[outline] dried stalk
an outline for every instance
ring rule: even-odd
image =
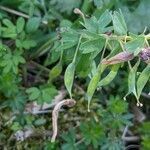
[[[60,102],[57,104],[56,105],[53,110],[52,115],[52,120],[53,134],[51,140],[51,142],[55,142],[55,141],[57,134],[58,130],[57,123],[59,110],[60,110],[62,106],[64,106],[73,107],[76,103],[76,101],[72,99],[68,99],[64,100]]]
[[[14,10],[4,6],[0,5],[0,9],[9,13],[19,16],[29,19],[30,17],[30,16],[24,13]],[[47,25],[49,23],[46,21],[42,21],[43,24]]]
[[[28,19],[30,17],[28,15],[18,11],[8,8],[4,6],[1,6],[0,4],[0,9],[9,13],[23,17]]]
[[[139,141],[140,139],[140,137],[138,136],[126,136],[126,135],[128,131],[128,126],[126,126],[123,133],[122,138],[122,140],[126,142],[130,142]]]

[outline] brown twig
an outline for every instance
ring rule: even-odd
[[[126,126],[123,133],[122,138],[122,140],[126,142],[130,142],[139,141],[140,139],[140,137],[138,136],[126,136],[126,135],[128,131],[128,126]]]
[[[52,115],[52,120],[53,134],[51,140],[51,142],[55,142],[55,141],[57,134],[58,129],[57,125],[58,115],[60,108],[65,105],[65,106],[72,107],[76,104],[76,101],[72,99],[68,99],[64,100],[60,102],[57,104],[56,105],[53,110]]]
[[[129,145],[127,146],[126,146],[125,150],[135,149],[139,149],[140,147],[140,145]]]

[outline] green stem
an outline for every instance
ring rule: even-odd
[[[104,56],[108,42],[108,38],[106,38],[106,40],[104,48],[102,53],[100,63],[104,57]]]
[[[105,34],[98,34],[103,37],[108,38],[111,40],[118,40],[127,41],[131,41],[133,38],[130,36],[125,35],[123,36],[111,35],[109,36]],[[145,39],[150,40],[150,34],[146,34],[148,35],[145,35]]]
[[[32,60],[34,58],[36,58],[42,55],[48,51],[51,46],[52,43],[57,40],[57,37],[53,37],[55,38],[50,39],[45,43],[33,54],[31,56]]]
[[[77,55],[81,41],[82,37],[82,34],[80,37],[76,48],[74,57],[72,63],[75,63]]]
[[[77,146],[84,142],[85,138],[83,138],[76,143],[75,142],[75,146]]]

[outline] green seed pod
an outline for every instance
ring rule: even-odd
[[[105,65],[99,64],[98,69],[97,67],[97,72],[96,73],[91,80],[88,86],[87,92],[88,104],[88,111],[90,111],[89,108],[91,100],[95,91],[97,87],[102,73],[106,67]]]
[[[136,74],[138,67],[140,63],[140,61],[137,61],[137,62],[130,70],[128,77],[128,92],[125,96],[124,98],[126,101],[126,97],[130,94],[133,93],[137,99],[137,94],[135,84],[136,86]]]
[[[120,66],[121,65],[114,65],[111,69],[111,70],[107,76],[100,81],[98,85],[99,87],[107,85],[116,77],[118,70]]]
[[[146,68],[142,71],[137,81],[137,96],[139,100],[141,93],[143,89],[150,77],[150,64],[148,64]]]
[[[49,82],[50,82],[56,78],[61,74],[62,70],[62,64],[60,62],[55,66],[53,67],[49,74]]]
[[[68,91],[71,98],[72,98],[72,93],[71,92],[74,78],[75,68],[75,62],[74,64],[73,62],[69,64],[65,72],[64,80],[65,84],[66,87]]]

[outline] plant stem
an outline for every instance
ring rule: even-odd
[[[49,73],[50,69],[47,68],[42,65],[37,63],[33,61],[30,61],[30,62],[42,70],[43,70]]]
[[[19,16],[29,19],[30,17],[30,16],[24,13],[14,10],[4,6],[0,5],[0,9],[9,13]],[[42,23],[47,25],[49,23],[46,21],[42,21]]]
[[[81,43],[82,35],[81,35],[79,39],[78,44],[76,48],[74,57],[72,62],[75,63],[75,62],[77,55],[80,44]]]
[[[0,4],[0,9],[9,13],[17,15],[28,19],[29,17],[29,16],[21,12],[8,8],[4,6],[1,6]]]
[[[108,38],[106,38],[106,40],[104,48],[102,53],[100,63],[104,57],[104,56],[108,42]]]
[[[74,146],[77,146],[81,144],[81,142],[82,144],[85,139],[83,138],[74,144],[76,145]]]

